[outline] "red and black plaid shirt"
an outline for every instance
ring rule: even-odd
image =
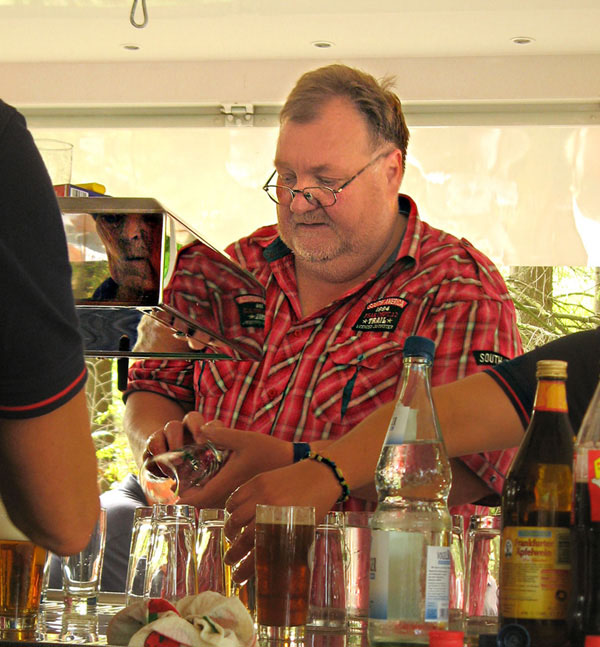
[[[261,362],[241,361],[194,362],[146,360],[131,366],[129,389],[150,391],[193,404],[207,420],[218,419],[230,427],[270,434],[292,442],[339,438],[377,408],[395,398],[402,366],[402,349],[407,335],[420,335],[431,338],[437,345],[432,374],[433,385],[450,382],[482,369],[501,358],[510,358],[522,352],[514,308],[501,275],[491,261],[468,243],[420,221],[415,203],[406,196],[399,196],[400,208],[408,214],[408,222],[400,248],[378,274],[361,283],[324,309],[305,317],[301,315],[292,254],[279,238],[275,225],[264,227],[229,247],[227,252],[266,287],[266,305],[264,356]],[[513,451],[504,451],[464,457],[464,462],[496,491],[500,491]],[[194,291],[194,255],[187,254],[178,264],[169,290]]]

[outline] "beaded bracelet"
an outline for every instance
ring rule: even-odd
[[[334,461],[320,454],[310,450],[306,458],[315,460],[327,466],[332,470],[342,489],[342,493],[335,503],[342,503],[348,500],[350,496],[350,489],[345,479],[341,470]]]

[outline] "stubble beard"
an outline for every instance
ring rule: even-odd
[[[339,233],[334,225],[330,221],[326,223],[329,228],[331,233],[328,237],[333,233],[333,240],[325,241],[315,244],[311,242],[305,242],[302,235],[295,231],[295,225],[285,228],[280,228],[280,235],[282,240],[292,251],[296,257],[309,264],[324,264],[333,261],[354,251],[353,246],[349,240],[345,240]]]

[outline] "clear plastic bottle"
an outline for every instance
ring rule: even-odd
[[[572,528],[572,581],[571,604],[569,615],[572,647],[581,647],[593,642],[590,636],[594,635],[599,645],[600,640],[597,636],[600,632],[600,382],[587,410],[577,437],[575,445],[574,480],[574,522]]]
[[[434,353],[434,343],[426,338],[413,336],[406,339],[400,393],[376,469],[375,480],[379,501],[371,522],[372,534],[369,620],[368,631],[370,644],[427,644],[429,631],[436,629],[447,629],[449,601],[451,519],[447,503],[451,482],[451,469],[430,392],[430,376]]]

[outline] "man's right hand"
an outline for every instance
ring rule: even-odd
[[[181,502],[201,508],[222,508],[230,494],[237,488],[258,474],[292,463],[293,457],[292,443],[261,433],[226,428],[217,420],[205,424],[201,415],[197,412],[188,413],[182,422],[186,430],[192,434],[197,444],[212,443],[217,449],[228,452],[228,457],[220,471],[200,487],[193,487],[181,493]]]
[[[175,450],[186,445],[195,443],[193,436],[182,420],[171,420],[165,424],[163,428],[158,429],[149,436],[146,443],[146,447],[142,456],[143,461],[149,456],[155,456],[162,453]],[[203,421],[201,414],[197,413],[195,414]]]

